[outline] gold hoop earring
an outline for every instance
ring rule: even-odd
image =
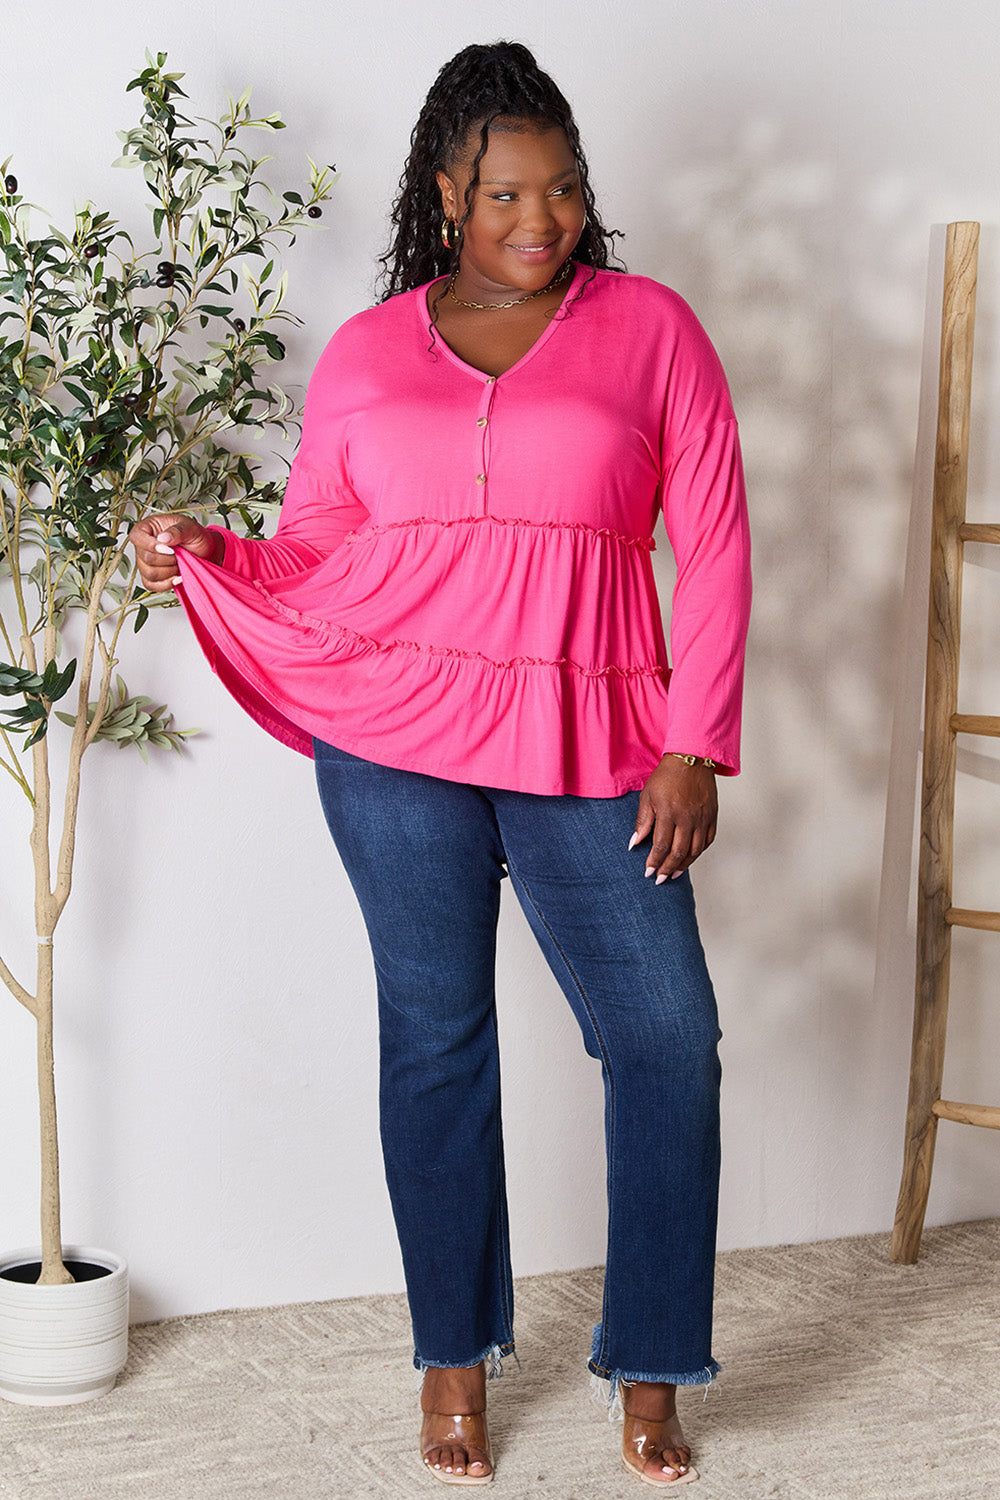
[[[452,237],[452,233],[457,227],[453,221],[447,217],[442,221],[441,234],[442,242],[446,250],[454,250],[455,246],[455,242]]]

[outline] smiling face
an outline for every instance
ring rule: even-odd
[[[585,212],[576,160],[564,130],[560,126],[542,127],[531,121],[501,121],[491,125],[488,147],[479,164],[479,175],[464,233],[457,284],[461,294],[471,300],[498,301],[545,287],[573,251],[584,229]],[[457,222],[465,211],[465,192],[471,177],[471,165],[481,137],[478,126],[471,131],[462,158],[446,172],[437,173],[445,217]]]

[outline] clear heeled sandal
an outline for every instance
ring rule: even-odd
[[[437,1413],[424,1413],[420,1436],[421,1457],[429,1473],[435,1478],[445,1483],[459,1485],[484,1485],[492,1482],[494,1475],[492,1452],[489,1441],[486,1411],[444,1417]],[[467,1454],[474,1449],[484,1453],[489,1466],[489,1472],[485,1474],[460,1473],[437,1468],[430,1464],[427,1456],[432,1449],[454,1445],[464,1448]],[[441,1428],[444,1423],[448,1424],[448,1432],[442,1433]],[[434,1428],[433,1439],[429,1430],[432,1424]]]

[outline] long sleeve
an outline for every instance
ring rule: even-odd
[[[208,529],[222,535],[226,544],[222,567],[243,577],[268,582],[311,568],[332,554],[348,533],[364,524],[370,513],[352,489],[347,469],[352,390],[357,383],[351,379],[341,330],[327,345],[310,382],[305,405],[301,442],[291,469],[276,533],[270,540],[248,540],[216,525]]]
[[[662,750],[712,757],[725,774],[739,772],[739,743],[745,647],[751,599],[750,544],[743,473],[736,420],[730,417],[694,438],[677,455],[663,485],[662,501],[665,527],[676,557],[677,578],[673,596],[670,637],[672,670],[667,705],[667,731]]]

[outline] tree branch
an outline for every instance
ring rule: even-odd
[[[8,989],[21,1004],[37,1019],[38,1015],[35,998],[18,982],[0,957],[0,978]]]
[[[11,758],[9,763],[4,757],[0,756],[0,764],[18,783],[30,802],[34,805],[34,796],[30,785],[20,768],[15,750],[6,731],[0,726],[0,736]]]

